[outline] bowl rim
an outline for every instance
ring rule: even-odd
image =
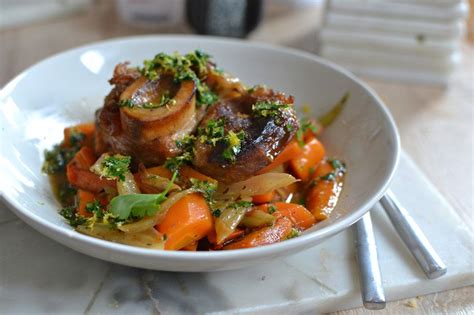
[[[365,214],[383,195],[391,183],[399,161],[400,151],[400,139],[395,122],[385,104],[370,86],[342,67],[314,54],[296,49],[258,42],[212,36],[167,34],[165,35],[147,35],[120,37],[89,43],[54,54],[28,67],[8,82],[0,91],[0,100],[4,99],[22,78],[31,70],[58,57],[89,49],[100,49],[102,45],[116,45],[122,43],[132,44],[136,41],[158,40],[163,39],[180,41],[184,40],[231,45],[244,46],[283,53],[298,58],[303,58],[320,64],[347,77],[368,93],[380,109],[382,114],[388,123],[386,127],[390,130],[390,134],[394,143],[394,154],[388,163],[389,172],[382,185],[378,188],[373,196],[361,207],[348,213],[344,218],[339,221],[317,230],[286,241],[260,247],[225,251],[207,251],[197,252],[154,250],[111,242],[82,234],[74,230],[53,223],[30,211],[11,196],[7,195],[0,189],[0,197],[9,208],[29,225],[51,238],[61,243],[66,244],[68,240],[80,242],[98,249],[111,251],[121,254],[157,259],[172,260],[193,260],[197,261],[220,260],[227,261],[236,259],[241,260],[264,256],[303,247],[334,235],[348,228]]]

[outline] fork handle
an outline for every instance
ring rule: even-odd
[[[354,226],[353,228],[356,250],[357,248],[357,257],[359,268],[360,285],[361,287],[363,304],[366,309],[375,310],[379,310],[385,308],[386,303],[380,270],[376,245],[370,214],[368,211]]]
[[[408,212],[397,199],[390,189],[380,201],[397,232],[416,260],[428,278],[433,279],[440,277],[447,273],[447,268],[426,237],[420,228],[415,222]]]

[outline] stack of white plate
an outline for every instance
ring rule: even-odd
[[[450,74],[460,60],[460,46],[465,27],[465,21],[469,8],[466,0],[328,0],[327,9],[323,26],[320,36],[320,54],[324,57],[344,66],[355,73],[377,78],[440,85],[447,85]]]

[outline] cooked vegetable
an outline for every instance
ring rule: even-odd
[[[315,173],[315,177],[313,180],[312,186],[308,192],[306,199],[306,204],[308,208],[318,221],[326,220],[335,207],[342,189],[342,183],[344,172],[339,169],[335,169],[329,161],[323,161]]]
[[[96,158],[92,150],[88,147],[82,147],[77,153],[74,157],[67,165],[66,172],[69,183],[78,188],[92,192],[100,192],[108,187],[115,188],[116,184],[113,180],[102,179],[97,175],[91,172],[89,169],[94,163]]]
[[[231,243],[223,247],[224,250],[235,249],[239,249],[255,247],[276,243],[285,240],[292,232],[292,223],[288,218],[284,217],[279,217],[275,222],[273,226],[265,227],[255,231],[247,235],[242,239]]]
[[[78,206],[77,210],[78,214],[79,215],[83,217],[88,217],[92,216],[93,213],[87,209],[87,205],[95,201],[96,200],[96,196],[92,193],[84,190],[79,189],[77,193],[78,201]]]
[[[190,245],[191,244],[206,236],[213,229],[213,223],[209,208],[203,197],[199,193],[195,193],[184,196],[168,210],[166,215],[162,221],[157,227],[158,231],[164,235],[166,239],[165,244],[165,249],[178,250]]]
[[[168,193],[172,183],[176,177],[176,173],[175,172],[169,186],[160,194],[129,194],[117,196],[112,199],[109,205],[109,211],[120,219],[127,219],[130,217],[137,218],[141,218],[145,216],[151,216],[158,212],[162,203],[166,201],[166,196]]]
[[[293,174],[298,178],[304,181],[308,180],[311,174],[311,169],[313,172],[315,168],[324,157],[325,155],[325,150],[322,144],[316,138],[311,136],[306,142],[303,148],[303,152],[299,156],[292,159],[289,164],[291,168]]]
[[[216,218],[215,222],[216,238],[218,244],[222,243],[225,240],[232,234],[240,223],[244,216],[246,212],[254,205],[250,202],[246,201],[238,201],[228,205],[223,209],[221,211],[220,215]]]
[[[273,170],[284,163],[300,155],[303,151],[299,144],[295,141],[291,141],[287,146],[273,161],[272,163],[263,169],[257,172],[259,173],[256,174],[263,174],[269,172]]]
[[[275,191],[271,191],[271,192],[264,194],[254,195],[252,198],[252,202],[256,204],[261,204],[270,202],[273,200],[275,193]]]
[[[249,88],[237,78],[222,71],[200,50],[183,55],[159,53],[153,59],[145,61],[142,68],[132,67],[125,63],[116,65],[110,82],[113,87],[105,99],[103,107],[96,111],[94,123],[81,124],[64,129],[64,140],[50,151],[45,152],[44,172],[50,175],[53,189],[65,207],[59,212],[78,232],[101,239],[144,248],[189,251],[236,249],[267,245],[293,238],[319,221],[327,218],[335,206],[341,191],[346,165],[339,160],[325,158],[325,148],[318,140],[321,131],[334,121],[347,102],[348,93],[327,113],[316,120],[311,118],[297,119],[293,97],[260,85]]]
[[[95,123],[86,123],[84,124],[80,124],[72,127],[64,128],[64,141],[63,143],[65,147],[73,147],[71,148],[78,147],[87,146],[92,148],[94,141]]]
[[[257,208],[247,213],[243,218],[240,224],[243,226],[250,228],[253,228],[265,226],[272,226],[275,221],[275,216],[272,215]]]
[[[219,185],[218,189],[215,196],[216,199],[229,199],[241,197],[251,197],[256,195],[260,195],[268,193],[278,188],[287,186],[297,181],[293,176],[285,173],[267,173],[252,177],[244,181],[228,185]]]
[[[164,249],[164,242],[162,236],[153,228],[149,228],[145,230],[135,233],[126,233],[122,231],[114,229],[111,229],[109,225],[103,224],[95,224],[92,229],[86,226],[78,226],[77,229],[81,233],[98,238],[114,242],[128,245],[148,248],[153,249]]]

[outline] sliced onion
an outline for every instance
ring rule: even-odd
[[[217,199],[235,199],[239,197],[246,197],[268,193],[279,188],[285,187],[296,182],[297,179],[286,173],[267,173],[255,176],[254,176],[244,181],[227,185],[220,185],[214,196]]]
[[[229,237],[229,235],[233,233],[241,222],[245,215],[250,209],[250,207],[236,207],[236,208],[227,206],[232,203],[230,202],[226,204],[220,204],[223,206],[218,208],[222,209],[219,217],[215,221],[215,226],[217,243],[219,244]]]
[[[109,226],[104,224],[95,224],[92,229],[85,226],[80,226],[76,229],[81,233],[98,238],[127,245],[143,247],[153,249],[164,249],[164,241],[162,235],[156,230],[152,227],[137,233],[126,233],[117,229],[113,229]]]
[[[162,192],[167,188],[171,181],[169,179],[154,174],[150,174],[145,170],[140,172],[140,180],[141,186],[140,186],[145,193],[149,193],[153,194]],[[173,183],[172,183],[169,189],[169,191],[181,190],[181,187]]]
[[[117,180],[117,190],[119,195],[136,194],[140,193],[140,191],[132,173],[127,171],[124,175],[125,179],[123,181],[119,180]]]
[[[251,214],[244,216],[240,224],[244,226],[249,228],[253,228],[265,226],[270,226],[274,223],[276,218],[272,215],[261,210],[255,209],[257,210],[253,210]]]
[[[155,226],[157,221],[157,216],[147,216],[136,222],[122,225],[117,227],[120,230],[127,233],[134,233],[141,232],[147,229],[151,228]]]

